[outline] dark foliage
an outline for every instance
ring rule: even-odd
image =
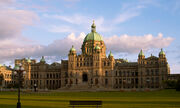
[[[176,91],[180,91],[180,80],[179,78],[176,84]]]

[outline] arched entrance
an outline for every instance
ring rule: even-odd
[[[82,81],[85,82],[89,81],[88,80],[88,76],[87,73],[83,73],[82,77]]]

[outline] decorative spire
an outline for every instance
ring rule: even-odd
[[[113,57],[113,54],[111,52],[111,50],[108,57],[112,57],[111,56]]]
[[[91,32],[96,32],[96,26],[94,21],[93,19],[93,24],[91,26]]]

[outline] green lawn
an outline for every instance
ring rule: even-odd
[[[38,93],[22,93],[21,98],[21,100],[22,108],[48,108],[52,107],[57,108],[68,108],[69,100],[102,100],[103,102],[103,108],[153,108],[151,107],[158,108],[180,108],[180,92],[176,92],[175,90],[160,90],[162,91],[142,92],[58,92]],[[14,108],[16,107],[17,99],[17,92],[0,92],[0,108]]]

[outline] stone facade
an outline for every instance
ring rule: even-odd
[[[9,84],[15,84],[15,83],[14,79],[13,81],[14,77],[12,73],[12,69],[11,66],[7,66],[3,65],[3,67],[1,64],[0,69],[0,75],[2,75],[2,78],[1,76],[2,79],[0,79],[1,80],[2,80],[2,85],[1,83],[0,86],[1,88],[1,86],[4,87],[8,87]]]
[[[26,78],[24,87],[27,88],[31,88],[31,90],[34,86],[35,83],[39,89],[57,89],[61,87],[61,67],[60,63],[55,63],[57,62],[52,63],[51,65],[47,64],[43,56],[42,59],[41,58],[40,62],[36,63],[36,60],[25,59],[16,59],[15,61],[15,65],[18,65],[19,63],[23,64],[23,68],[24,67],[26,71],[25,80]]]
[[[106,46],[101,36],[96,31],[96,25],[93,23],[91,27],[91,32],[85,36],[81,49],[83,53],[78,55],[73,45],[70,50],[68,56],[68,60],[62,60],[61,63],[57,63],[47,64],[43,56],[40,61],[41,62],[36,62],[36,60],[30,59],[15,59],[15,65],[22,64],[26,71],[24,87],[33,89],[34,84],[37,84],[38,89],[48,89],[79,90],[83,89],[88,90],[136,90],[157,89],[161,89],[163,84],[162,85],[163,80],[167,80],[170,73],[170,69],[164,52],[161,48],[161,50],[158,57],[152,55],[146,58],[142,50],[140,52],[138,56],[137,62],[129,62],[123,59],[115,59],[111,51],[107,57],[106,54]]]
[[[76,51],[72,45],[72,47],[69,52],[67,61],[63,61],[62,64],[61,72],[62,76],[62,82],[61,86],[62,88],[71,89],[99,89],[103,90],[107,89],[111,90],[116,89],[157,89],[162,88],[162,81],[167,79],[169,73],[170,75],[170,71],[169,66],[164,52],[161,48],[161,52],[159,53],[159,57],[152,56],[145,58],[144,54],[143,54],[142,50],[140,51],[137,62],[128,62],[127,60],[119,59],[114,59],[113,55],[110,51],[110,53],[108,57],[106,57],[106,47],[102,38],[96,31],[96,27],[94,23],[93,24],[91,33],[87,34],[82,45],[82,54],[78,55],[77,55]]]

